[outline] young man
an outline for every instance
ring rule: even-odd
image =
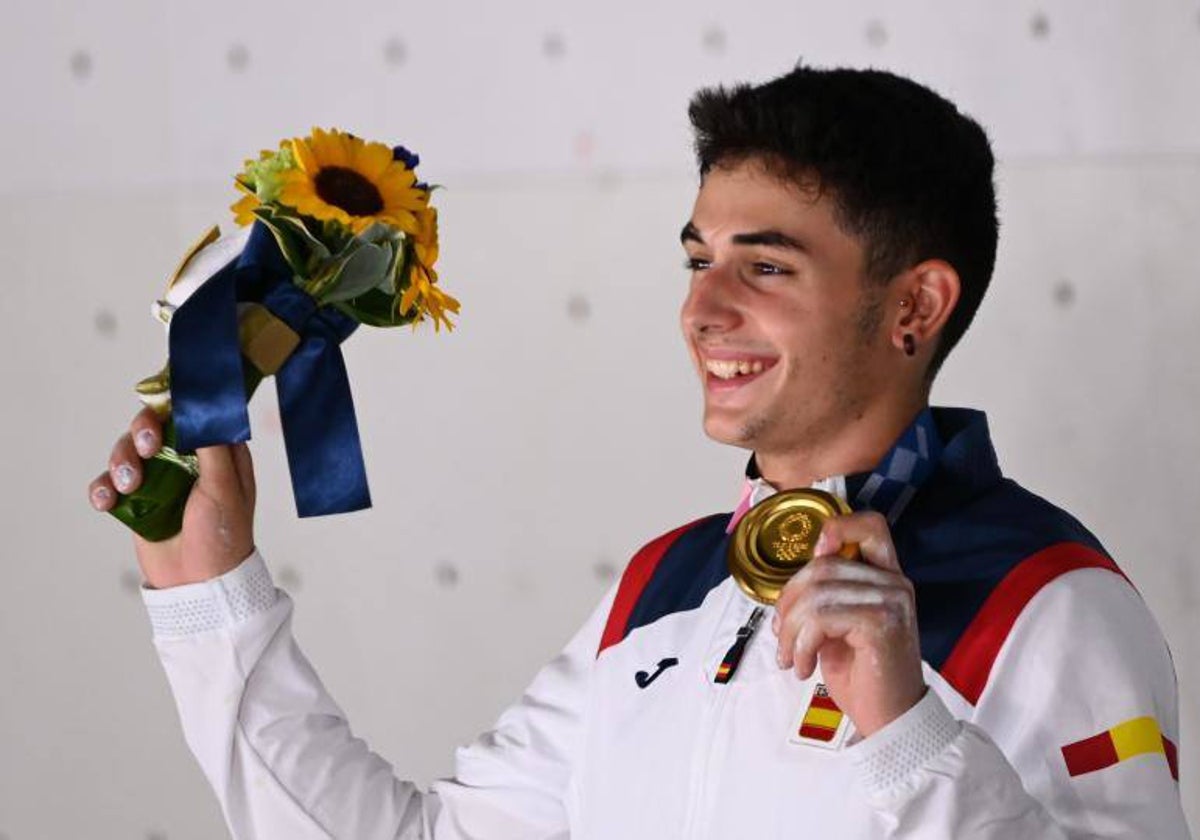
[[[486,735],[458,753],[455,776],[420,792],[356,739],[290,635],[291,600],[274,587],[252,540],[253,474],[245,447],[206,449],[182,534],[167,544],[137,543],[147,606],[188,739],[237,837],[456,838],[878,837],[947,838],[1187,837],[1176,781],[1177,696],[1168,650],[1146,607],[1091,534],[1071,517],[1001,476],[981,413],[927,407],[929,387],[937,368],[968,326],[991,277],[997,233],[990,147],[981,128],[931,91],[885,72],[800,69],[763,86],[701,92],[691,106],[703,179],[682,237],[693,278],[680,320],[704,390],[704,430],[716,440],[752,450],[743,496],[735,511],[688,524],[647,544],[572,641]],[[810,486],[838,494],[856,510],[825,525],[814,560],[789,580],[774,608],[760,610],[730,579],[725,558],[730,533],[742,514],[778,490]],[[102,509],[140,479],[140,460],[159,446],[160,428],[144,411],[113,451],[109,471],[92,483],[93,504]],[[847,543],[859,545],[860,561],[837,556]]]

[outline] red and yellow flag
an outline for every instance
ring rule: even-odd
[[[799,737],[825,742],[833,741],[843,718],[843,713],[834,702],[823,684],[818,684],[802,720],[798,731]]]
[[[1176,746],[1162,734],[1154,717],[1145,716],[1129,720],[1101,733],[1065,746],[1061,748],[1069,775],[1073,777],[1106,768],[1132,757],[1145,754],[1162,754],[1166,758],[1172,777],[1178,780],[1178,768]]]

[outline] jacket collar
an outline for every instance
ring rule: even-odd
[[[926,407],[919,413],[872,470],[843,476],[835,476],[816,482],[813,486],[836,494],[847,500],[855,510],[875,510],[885,515],[893,525],[919,490],[940,468],[949,471],[958,484],[965,483],[969,487],[983,487],[994,483],[1000,476],[985,413],[971,409]],[[775,493],[776,489],[762,478],[753,455],[748,460],[741,499],[730,521],[730,531],[750,507]]]

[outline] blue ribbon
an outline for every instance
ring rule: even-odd
[[[250,434],[236,311],[237,302],[259,302],[300,336],[300,343],[275,376],[293,491],[299,516],[306,517],[360,510],[371,505],[352,397],[340,345],[358,326],[356,321],[331,307],[321,307],[293,283],[292,272],[270,231],[257,221],[241,254],[206,281],[173,315],[168,336],[172,405],[178,450],[189,453],[199,447],[247,441]]]

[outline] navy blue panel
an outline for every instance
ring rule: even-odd
[[[914,502],[894,533],[901,564],[915,587],[923,658],[936,668],[940,668],[956,642],[997,584],[1022,560],[1058,542],[1076,542],[1104,552],[1096,538],[1068,514],[1005,478],[989,490],[949,513]]]
[[[729,573],[726,560],[726,548],[728,540],[725,530],[729,522],[730,513],[709,516],[681,535],[665,553],[632,612],[625,630],[625,636],[634,629],[651,623],[666,615],[699,607],[707,593],[722,582]]]
[[[997,584],[1022,560],[1054,544],[1070,540],[1103,552],[1098,540],[1070,515],[1001,475],[983,414],[964,410],[934,410],[945,447],[939,467],[892,529],[901,565],[915,586],[922,657],[937,669],[941,667],[966,628]]]

